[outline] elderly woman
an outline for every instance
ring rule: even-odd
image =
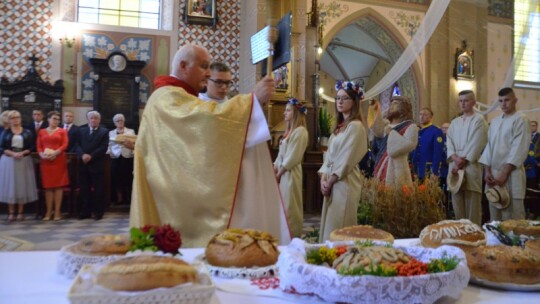
[[[302,233],[303,223],[302,177],[302,159],[308,143],[308,133],[306,127],[305,117],[307,113],[306,107],[300,104],[297,99],[291,98],[287,104],[284,113],[284,119],[287,124],[285,133],[280,143],[278,155],[274,164],[274,169],[279,182],[280,191],[284,202],[291,232],[294,237],[300,237]]]
[[[336,115],[335,129],[328,142],[328,149],[324,155],[324,162],[319,171],[320,177],[321,191],[324,196],[320,230],[320,242],[328,240],[330,234],[333,230],[357,224],[357,208],[361,193],[361,174],[358,164],[367,152],[367,134],[362,121],[360,106],[361,91],[359,86],[348,82],[339,82],[336,86],[337,93],[335,101]]]
[[[21,114],[17,111],[9,111],[8,114],[10,128],[4,131],[0,144],[0,202],[6,202],[8,205],[8,221],[11,222],[15,220],[24,220],[24,204],[38,199],[34,168],[32,159],[30,155],[31,151],[35,146],[35,141],[30,130],[24,129],[21,123]],[[16,203],[18,215],[15,217],[15,207]]]
[[[112,189],[116,196],[116,201],[119,205],[129,201],[131,194],[131,190],[133,178],[133,146],[131,142],[127,141],[116,141],[117,136],[121,134],[130,135],[135,135],[135,130],[125,127],[125,118],[123,114],[117,114],[112,118],[116,128],[109,132],[109,147],[107,152],[111,158],[111,171]]]
[[[53,203],[54,205],[54,221],[62,220],[61,213],[61,208],[63,195],[63,191],[62,187],[69,185],[69,178],[66,155],[65,153],[68,146],[68,138],[67,131],[58,127],[62,116],[58,111],[50,111],[47,116],[49,124],[47,128],[39,130],[37,144],[37,151],[41,158],[40,165],[42,184],[45,193],[46,209],[46,213],[43,219],[45,221],[53,219]]]

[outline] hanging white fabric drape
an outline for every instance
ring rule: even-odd
[[[521,45],[518,49],[513,58],[506,73],[505,79],[500,88],[508,87],[512,87],[514,81],[515,75],[515,66],[520,64],[522,60],[524,55],[524,51],[529,40],[529,34],[531,28],[528,26],[534,22],[531,18],[539,18],[538,12],[534,14],[528,14],[527,21],[522,24],[522,28],[517,30],[522,34],[519,40]],[[481,103],[477,101],[477,104],[482,107],[487,108],[487,110],[483,111],[476,111],[480,113],[480,114],[485,115],[497,109],[499,104],[498,103],[498,97],[491,102],[491,105]],[[531,112],[539,112],[540,108],[532,108],[534,109],[522,110],[520,111],[524,113]],[[531,2],[530,5],[534,5]]]
[[[440,21],[450,2],[450,0],[438,0],[432,2],[422,22],[417,31],[403,53],[385,76],[366,93],[366,100],[369,100],[390,87],[407,71],[422,51],[429,40]]]

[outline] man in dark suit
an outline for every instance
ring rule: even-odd
[[[64,111],[62,128],[65,129],[68,134],[68,138],[69,142],[66,152],[71,153],[76,153],[76,141],[79,127],[73,123],[74,121],[74,116],[73,112],[69,111]]]
[[[28,124],[23,128],[29,129],[32,133],[33,137],[36,141],[37,144],[37,142],[38,134],[40,129],[46,129],[48,126],[48,122],[44,119],[44,115],[43,110],[39,109],[34,109],[32,113],[33,123],[29,124]],[[34,145],[32,152],[36,152],[37,150],[37,145]]]
[[[87,113],[88,126],[79,128],[76,144],[76,150],[79,161],[79,178],[81,205],[79,219],[91,218],[92,212],[96,221],[102,219],[104,212],[104,164],[109,142],[108,130],[100,125],[101,116],[99,112],[95,111],[91,111]],[[93,187],[93,194],[91,197],[91,190]]]

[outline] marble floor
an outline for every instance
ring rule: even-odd
[[[16,250],[20,251],[33,250],[58,250],[63,246],[77,241],[84,237],[99,234],[120,234],[129,232],[129,212],[127,208],[121,209],[116,208],[116,210],[110,211],[105,214],[102,220],[96,221],[92,219],[78,220],[74,218],[69,218],[59,221],[49,221],[35,220],[33,214],[27,214],[24,221],[7,222],[7,214],[0,214],[0,251],[6,250],[7,251]],[[319,227],[321,217],[317,216],[306,215],[304,223],[304,232],[307,233],[313,230],[314,227]]]

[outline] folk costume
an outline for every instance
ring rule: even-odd
[[[506,186],[509,193],[511,201],[509,207],[502,210],[490,205],[490,210],[491,220],[524,219],[525,217],[524,202],[526,181],[524,168],[523,164],[527,156],[530,140],[529,120],[522,112],[516,112],[510,115],[502,114],[493,119],[490,125],[488,135],[488,142],[483,152],[479,162],[487,166],[491,166],[491,174],[496,178],[505,164],[511,164],[516,167],[510,174]]]
[[[222,104],[214,102],[205,102],[197,98],[197,92],[184,82],[171,76],[163,76],[156,79],[156,90],[151,96],[144,111],[135,148],[134,180],[130,221],[130,226],[170,224],[181,232],[184,247],[204,247],[212,236],[228,228],[251,228],[265,230],[279,238],[282,244],[286,244],[291,240],[283,204],[280,199],[278,186],[274,176],[270,155],[266,142],[251,142],[247,136],[248,130],[262,122],[254,123],[260,116],[251,115],[255,107],[252,95],[239,95]],[[252,133],[258,136],[263,128],[255,128]],[[262,116],[267,131],[266,122]]]
[[[456,219],[461,219],[465,218],[470,220],[480,226],[482,218],[481,212],[482,208],[481,204],[482,196],[482,166],[478,161],[487,142],[487,123],[481,114],[476,113],[470,116],[461,116],[454,119],[448,128],[446,145],[447,151],[447,158],[450,163],[448,175],[450,175],[455,165],[452,161],[452,155],[456,154],[457,156],[466,158],[468,162],[464,169],[464,178],[460,190],[456,193],[452,193],[452,204]]]
[[[322,210],[319,243],[329,239],[330,234],[333,230],[357,224],[357,208],[361,193],[361,173],[359,169],[358,164],[367,152],[367,133],[361,121],[351,121],[343,131],[332,134],[328,142],[328,149],[324,154],[324,162],[318,173],[327,175],[328,177],[334,174],[338,176],[338,180],[333,186],[330,196],[324,197]]]
[[[274,168],[278,170],[283,167],[287,170],[281,176],[279,185],[281,194],[286,207],[288,219],[293,237],[301,237],[303,226],[303,210],[302,187],[303,176],[302,171],[302,159],[308,143],[308,133],[305,127],[301,126],[291,131],[289,135],[280,142],[278,155],[274,163]]]

